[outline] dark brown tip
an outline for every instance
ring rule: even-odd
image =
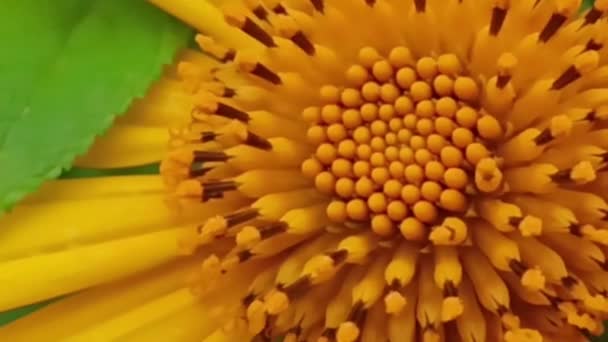
[[[273,9],[273,11],[275,14],[284,15],[288,14],[287,11],[283,5],[279,3]]]
[[[223,198],[224,192],[234,191],[238,189],[238,184],[233,181],[219,181],[215,182],[202,183],[203,187],[202,201],[205,202],[214,199]]]
[[[336,328],[325,328],[320,336],[325,337],[331,341],[335,340],[336,336],[337,330]]]
[[[265,21],[267,21],[268,16],[268,12],[266,10],[262,5],[257,5],[252,11],[253,14],[259,19]]]
[[[513,226],[514,227],[518,227],[520,223],[521,223],[523,219],[522,217],[518,217],[512,216],[513,217],[509,217],[508,221],[509,225]]]
[[[570,176],[571,170],[569,169],[563,169],[565,170],[560,170],[552,175],[550,177],[553,182],[558,183],[564,183],[571,182],[571,180]]]
[[[568,226],[568,227],[570,234],[571,234],[575,236],[582,237],[582,227],[580,224],[573,222]]]
[[[324,0],[310,0],[310,1],[313,6],[315,10],[323,14],[324,12]]]
[[[236,95],[236,91],[235,90],[231,88],[225,87],[224,90],[222,97],[227,98],[232,98]]]
[[[458,295],[458,290],[457,288],[452,281],[447,281],[444,285],[444,292],[443,290],[444,297],[453,297]]]
[[[243,305],[243,306],[247,307],[256,299],[256,295],[252,293],[250,293],[242,299],[241,302]]]
[[[539,35],[539,41],[545,43],[550,40],[566,21],[567,21],[567,17],[563,15],[558,13],[554,13],[551,17],[546,25]]]
[[[599,209],[600,213],[603,215],[601,219],[603,221],[608,221],[608,210],[606,209]]]
[[[212,131],[204,131],[206,132],[202,132],[200,137],[199,141],[203,143],[212,141],[216,139],[218,135],[218,134]]]
[[[213,170],[213,167],[203,167],[201,168],[195,169],[191,169],[189,173],[189,177],[194,178],[202,177],[206,175],[209,171]]]
[[[252,258],[254,255],[251,251],[247,250],[240,251],[237,255],[239,262],[244,262]]]
[[[264,138],[257,135],[251,132],[247,132],[247,137],[244,142],[246,145],[254,147],[263,150],[267,151],[272,150],[273,146],[272,145],[269,141]]]
[[[251,74],[255,75],[275,85],[279,85],[283,83],[279,75],[274,72],[264,65],[260,63],[257,63],[253,70],[252,69]]]
[[[328,254],[329,257],[333,260],[335,264],[339,264],[343,263],[346,259],[348,255],[348,251],[341,249],[336,251],[335,251]]]
[[[585,15],[585,20],[583,25],[588,25],[596,23],[603,16],[603,12],[599,10],[594,7]]]
[[[490,26],[490,34],[493,36],[497,36],[499,33],[504,23],[507,13],[507,9],[505,9],[498,7],[494,7],[492,13],[491,21]]]
[[[597,118],[596,117],[597,114],[595,110],[591,110],[585,117],[585,118],[580,121],[593,121]]]
[[[554,139],[549,129],[545,129],[534,139],[534,143],[537,145],[542,145],[546,144],[550,142]]]
[[[228,227],[232,227],[246,222],[258,217],[259,213],[257,209],[252,208],[248,208],[243,210],[232,213],[224,217],[227,223]],[[231,182],[234,183],[236,186],[236,182]],[[228,182],[223,182],[226,183]]]
[[[571,83],[577,80],[582,76],[581,73],[577,70],[575,66],[570,66],[562,75],[555,80],[552,86],[551,90],[560,90],[566,87],[567,86]]]
[[[363,302],[359,301],[355,303],[354,303],[348,315],[347,320],[352,322],[356,324],[357,326],[361,326],[367,314],[367,310],[365,307]]]
[[[288,227],[286,223],[282,222],[276,222],[263,226],[259,228],[260,230],[261,239],[267,239],[269,238],[285,232],[286,231]]]
[[[289,298],[295,298],[307,292],[313,285],[311,279],[308,277],[302,277],[297,280],[293,283],[284,288],[283,291],[287,296]]]
[[[246,19],[241,29],[244,32],[264,45],[269,48],[276,47],[276,44],[273,39],[271,35],[269,34],[262,28],[249,18]]]
[[[585,51],[597,51],[601,50],[604,46],[602,43],[598,43],[593,39],[591,39],[587,44],[585,47]]]
[[[426,8],[426,0],[414,0],[415,7],[417,12],[420,13],[421,13],[425,12]]]
[[[574,278],[573,277],[568,275],[568,276],[561,278],[562,285],[567,288],[570,288],[575,285],[578,284],[578,281]]]
[[[504,89],[511,80],[511,75],[499,75],[497,78],[497,82],[496,84],[497,88],[502,89]]]
[[[316,51],[314,46],[310,40],[308,38],[302,31],[298,31],[292,38],[291,36],[291,41],[295,44],[309,56],[313,56],[314,55]]]
[[[247,123],[250,119],[249,114],[236,108],[221,102],[218,102],[218,106],[215,114],[231,119],[234,119],[243,122]]]
[[[221,62],[226,63],[234,61],[234,60],[236,56],[236,50],[232,49],[229,49],[221,60]]]
[[[389,290],[393,291],[397,291],[403,288],[403,284],[398,280],[400,279],[394,279],[389,286]]]
[[[226,153],[219,151],[195,151],[194,154],[194,162],[202,163],[207,162],[224,162],[230,159],[230,155],[229,157]]]
[[[513,259],[509,261],[509,266],[514,273],[518,276],[521,276],[526,272],[527,268],[523,263],[517,260]]]

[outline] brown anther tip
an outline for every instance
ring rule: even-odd
[[[306,35],[301,31],[297,31],[291,38],[292,42],[298,46],[303,51],[308,55],[310,56],[314,56],[316,52],[316,49],[314,45]]]
[[[247,131],[245,137],[244,142],[246,145],[254,147],[263,150],[268,151],[272,150],[273,147],[271,143],[266,139],[249,131]]]
[[[288,13],[286,8],[280,3],[279,3],[271,10],[276,14],[283,15],[287,15]]]
[[[545,43],[548,42],[567,21],[569,16],[559,13],[554,13],[549,20],[541,32],[539,36],[539,42]]]
[[[584,26],[596,23],[597,21],[601,19],[603,15],[603,11],[602,11],[595,7],[593,7],[585,16],[583,26]]]
[[[545,129],[539,133],[534,139],[534,143],[539,146],[544,145],[550,142],[554,139],[549,129]]]
[[[252,73],[251,74],[255,75],[265,80],[274,85],[280,85],[282,84],[282,80],[279,75],[264,65],[260,63],[256,63],[254,67],[250,72]]]
[[[310,0],[310,1],[313,6],[315,10],[322,14],[324,13],[324,4],[325,0]]]
[[[259,2],[254,0],[249,0],[251,1],[246,1],[247,5],[248,5],[252,12],[256,17],[257,18],[263,21],[267,21],[268,17],[268,11]]]
[[[500,6],[495,6],[492,11],[492,15],[490,25],[490,29],[489,31],[492,36],[497,36],[501,30],[501,29],[506,18],[508,12],[507,9]]]
[[[415,8],[418,13],[424,13],[426,9],[426,0],[414,0],[414,2]]]

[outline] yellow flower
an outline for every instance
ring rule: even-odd
[[[150,1],[204,32],[195,38],[202,51],[186,51],[177,65],[79,164],[98,168],[143,164],[160,158],[166,126],[170,126],[169,150],[161,166],[161,176],[134,176],[52,182],[0,221],[0,261],[0,311],[64,294],[81,291],[0,330],[6,341],[261,341],[285,335],[285,341],[507,342],[578,341],[601,333],[608,309],[608,123],[608,20],[608,1],[597,0],[594,8],[579,17],[580,0],[413,0],[266,0],[228,1],[154,0]]]

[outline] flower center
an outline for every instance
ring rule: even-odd
[[[335,223],[369,223],[374,232],[384,237],[391,236],[398,228],[408,240],[426,240],[430,227],[439,223],[442,217],[465,214],[470,204],[469,196],[478,192],[492,192],[498,190],[502,181],[502,175],[495,160],[490,158],[493,144],[503,137],[503,128],[495,118],[481,109],[481,89],[477,81],[467,76],[457,56],[452,54],[415,59],[406,47],[396,47],[384,58],[372,47],[364,47],[359,51],[357,63],[347,68],[345,75],[347,86],[327,85],[320,88],[321,105],[305,109],[302,117],[311,124],[307,134],[310,142],[317,147],[314,155],[302,163],[302,172],[313,179],[319,191],[335,197],[327,208],[328,217]],[[503,64],[510,63],[506,55]],[[509,79],[503,79],[503,87]]]

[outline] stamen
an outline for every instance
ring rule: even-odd
[[[208,53],[217,59],[221,62],[225,63],[233,61],[236,55],[236,51],[232,49],[225,48],[217,43],[210,37],[201,34],[197,34],[195,38],[196,41],[202,50]]]
[[[568,17],[562,14],[558,13],[554,13],[551,17],[549,21],[541,32],[539,36],[539,41],[544,43],[548,42],[568,19]]]
[[[242,70],[256,76],[269,82],[274,85],[281,85],[282,81],[279,75],[274,72],[266,66],[256,61],[251,57],[241,54],[237,56],[237,62]]]
[[[193,157],[194,155],[193,161],[198,163],[211,162],[224,162],[230,159],[231,157],[224,152],[206,151],[196,151],[193,153]]]
[[[322,14],[324,13],[324,1],[326,0],[310,0],[311,4],[313,5],[314,9]]]
[[[426,9],[426,0],[414,0],[415,7],[417,12],[422,13],[424,13]]]
[[[583,75],[588,73],[596,68],[599,62],[599,55],[596,51],[590,50],[578,56],[575,60],[574,64],[567,69],[562,75],[555,80],[552,86],[551,90],[560,90],[566,87],[566,86],[582,77]]]
[[[497,0],[494,7],[492,11],[492,15],[490,25],[490,31],[489,31],[492,36],[497,36],[500,32],[508,12],[509,1],[501,0]]]
[[[238,189],[238,183],[231,181],[220,181],[214,182],[202,183],[202,201],[205,202],[212,199],[216,199],[223,198],[225,192],[233,191]]]
[[[517,65],[518,61],[516,57],[512,54],[508,53],[503,53],[500,57],[498,61],[498,68],[499,70],[498,75],[498,79],[496,84],[499,89],[503,89],[509,83],[511,79],[511,74],[513,70]]]
[[[243,140],[244,144],[264,150],[268,151],[273,149],[273,147],[271,143],[266,139],[249,131],[245,132],[245,137]]]
[[[286,15],[288,14],[286,8],[280,3],[279,3],[273,8],[273,12],[276,14],[281,15]]]
[[[301,31],[298,31],[296,34],[291,37],[292,42],[302,49],[305,53],[311,56],[315,55],[316,52],[315,47],[305,34]]]
[[[264,45],[269,48],[273,48],[277,46],[274,40],[270,34],[269,34],[261,27],[251,19],[244,14],[236,10],[229,9],[225,9],[224,14],[227,22],[232,25],[240,29],[244,32]]]

